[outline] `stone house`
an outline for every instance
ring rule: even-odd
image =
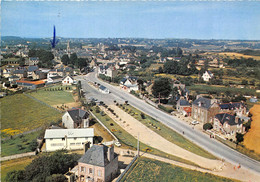
[[[240,102],[232,102],[228,103],[223,103],[219,104],[220,108],[220,112],[235,114],[238,116],[241,116],[246,115],[247,109],[244,103]]]
[[[27,70],[25,69],[18,69],[14,71],[13,74],[13,75],[17,76],[21,79],[22,78],[26,78],[27,76]]]
[[[227,113],[218,113],[220,114],[216,114],[214,119],[213,128],[216,131],[218,131],[222,133],[222,134],[229,135],[233,135],[236,133],[244,133],[243,121],[237,116],[232,115]]]
[[[200,122],[205,123],[212,122],[216,114],[219,113],[220,108],[218,104],[216,99],[210,99],[199,96],[197,96],[197,98],[192,104],[192,118]]]
[[[45,131],[45,135],[44,137],[46,145],[46,150],[47,152],[65,149],[70,150],[74,150],[83,149],[87,146],[86,145],[90,147],[91,146],[93,145],[94,129],[92,128],[86,128],[82,129],[48,129]]]
[[[62,125],[67,128],[69,129],[78,128],[85,128],[89,127],[89,114],[88,112],[78,108],[72,108],[72,109],[67,111],[62,117]]]
[[[99,182],[107,182],[111,181],[116,177],[118,170],[118,154],[114,153],[114,147],[108,147],[104,145],[93,145],[78,161],[78,182],[88,181]]]
[[[32,77],[33,72],[39,69],[38,66],[29,66],[27,69],[27,77]]]
[[[48,78],[47,77],[47,73],[41,71],[41,70],[37,70],[33,72],[32,75],[33,80],[44,79]]]
[[[34,66],[32,65],[37,65],[39,62],[39,58],[37,57],[31,57],[27,60],[25,60],[25,65]]]
[[[177,102],[176,107],[177,111],[185,116],[191,116],[191,106],[189,102],[190,101],[188,101],[185,99],[179,99]]]

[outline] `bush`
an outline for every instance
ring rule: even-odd
[[[236,133],[236,140],[237,144],[240,143],[244,140],[244,135],[240,133]]]
[[[142,119],[145,119],[145,117],[144,113],[142,113],[140,114]]]
[[[29,147],[31,151],[35,151],[38,145],[37,140],[35,139],[31,141],[29,145]]]
[[[209,130],[213,128],[212,124],[210,123],[205,123],[203,126],[204,131],[205,130]]]

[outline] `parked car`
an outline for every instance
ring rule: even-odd
[[[120,145],[122,144],[118,141],[114,143],[116,144],[115,145],[118,147],[122,146]]]
[[[190,123],[193,125],[199,124],[199,122],[195,120]]]

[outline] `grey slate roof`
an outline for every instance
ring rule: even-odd
[[[23,69],[20,69],[16,70],[12,73],[15,74],[24,74],[25,72],[25,70]]]
[[[86,128],[82,129],[46,129],[44,138],[65,138],[63,137],[67,136],[67,138],[71,138],[78,137],[76,138],[83,137],[94,137],[94,129],[92,128]]]
[[[232,110],[236,108],[245,107],[245,104],[240,102],[235,102],[237,103],[225,103],[219,104],[220,108],[223,109],[227,109]]]
[[[105,167],[108,163],[109,165],[109,161],[107,157],[108,147],[104,145],[94,145],[77,161],[79,162],[93,165],[98,166]],[[117,156],[116,152],[115,154],[114,152],[114,158],[118,157]]]
[[[37,70],[38,68],[38,66],[29,66],[27,70],[29,71],[27,72],[32,72]]]
[[[201,105],[199,106],[207,109],[209,109],[211,105],[211,100],[207,98],[201,97],[197,99],[193,102],[193,104],[198,106]]]
[[[190,105],[188,101],[184,99],[180,99],[179,104],[180,102],[180,106],[189,106]]]
[[[222,113],[220,114],[216,114],[216,115],[215,117],[219,120],[222,125],[227,122],[230,126],[240,124],[244,123],[243,122],[239,117],[238,119],[238,123],[235,122],[235,120],[236,116],[226,113]]]
[[[72,108],[72,109],[67,111],[68,113],[71,117],[75,123],[79,123],[83,120],[81,119],[85,119],[89,116],[88,112],[77,108]]]

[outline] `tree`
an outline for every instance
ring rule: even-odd
[[[164,98],[168,97],[171,91],[170,81],[166,78],[161,78],[157,80],[156,79],[152,87],[152,92],[155,97],[166,97]]]
[[[64,65],[66,65],[70,64],[70,60],[67,54],[66,54],[62,56],[61,60]]]
[[[38,145],[38,143],[36,139],[34,139],[34,141],[33,139],[29,145],[29,147],[31,151],[35,151]]]
[[[142,79],[138,79],[137,81],[138,85],[138,90],[141,91],[142,90],[144,81]]]
[[[70,59],[71,63],[75,65],[76,63],[77,65],[78,59],[77,55],[78,54],[75,53],[71,54]]]
[[[25,64],[25,58],[21,57],[20,56],[19,62],[19,66],[24,66]]]
[[[203,126],[204,131],[205,130],[209,130],[213,128],[212,124],[210,123],[205,123]]]
[[[236,140],[237,144],[240,143],[244,140],[244,135],[240,133],[236,133]]]
[[[62,182],[66,181],[66,177],[64,175],[60,174],[54,174],[52,175],[47,177],[45,181],[46,182]]]
[[[81,58],[80,58],[77,60],[77,64],[78,68],[82,69],[83,68],[88,66],[87,59]]]
[[[241,84],[244,85],[248,85],[248,81],[246,80],[242,80]]]
[[[163,73],[163,68],[160,66],[158,70],[159,73]]]
[[[23,170],[15,170],[8,172],[5,179],[6,182],[25,182],[24,173],[26,172]]]

